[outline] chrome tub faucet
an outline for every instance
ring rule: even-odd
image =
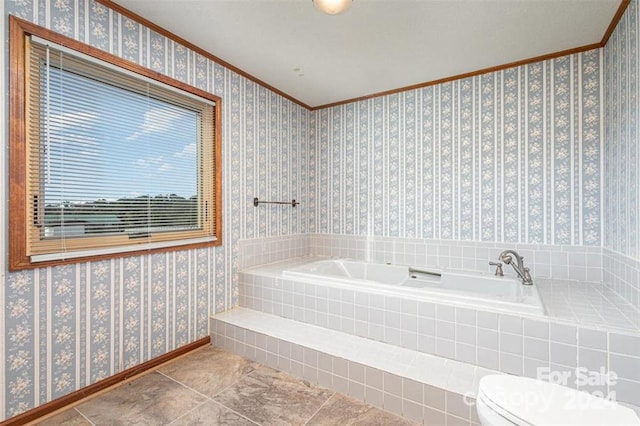
[[[532,285],[533,283],[529,268],[525,267],[524,264],[523,257],[519,255],[516,251],[512,250],[506,250],[499,254],[498,260],[506,264],[510,264],[514,269],[519,277],[522,281],[523,285]],[[498,275],[498,268],[502,273],[500,264],[496,271],[496,275]],[[490,262],[490,264],[495,264],[495,262]]]
[[[490,260],[489,265],[492,266],[496,266],[495,276],[504,276],[503,270],[502,267],[502,263],[498,262],[491,262]]]

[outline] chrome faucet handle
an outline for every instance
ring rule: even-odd
[[[530,269],[526,267],[525,266],[524,271],[523,284],[528,285],[534,284],[533,283],[532,278],[530,273]]]
[[[491,266],[496,266],[495,276],[504,276],[503,270],[502,267],[502,263],[498,262],[494,262],[490,261],[489,264]]]

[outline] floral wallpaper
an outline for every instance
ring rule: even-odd
[[[223,109],[223,247],[165,253],[8,273],[4,290],[4,330],[0,335],[0,359],[5,361],[0,370],[0,419],[10,417],[208,335],[208,315],[237,305],[237,241],[241,239],[306,233],[309,219],[308,186],[312,152],[308,150],[311,116],[310,112],[190,50],[91,0],[3,0],[5,21],[10,13],[221,96]],[[268,206],[254,207],[251,200],[257,196],[264,199],[296,199],[302,202],[295,210]]]
[[[604,170],[604,246],[619,253],[640,261],[640,217],[638,213],[640,209],[640,148],[638,144],[638,126],[640,122],[640,107],[638,77],[640,73],[638,66],[640,59],[639,8],[637,0],[632,0],[604,50],[605,82],[605,109],[604,113],[605,131]]]
[[[223,246],[8,273],[4,289],[4,326],[0,333],[0,418],[7,418],[207,335],[207,316],[238,304],[237,266],[238,240],[311,233],[595,246],[603,244],[637,256],[637,174],[638,158],[635,146],[635,125],[624,125],[623,116],[636,121],[636,82],[623,71],[637,63],[637,4],[634,0],[606,49],[600,49],[438,85],[311,112],[92,0],[4,0],[4,18],[13,14],[221,96],[223,111]],[[302,201],[296,209],[252,205],[252,198]],[[617,122],[602,129],[602,115]]]
[[[604,134],[605,140],[603,156],[603,194],[604,214],[603,229],[605,253],[605,284],[636,307],[640,306],[640,217],[638,213],[640,209],[640,148],[638,144],[638,125],[640,121],[640,109],[638,77],[640,73],[638,66],[640,58],[640,38],[638,27],[640,9],[637,0],[632,0],[610,39],[604,50],[604,68],[605,72],[604,89],[605,100],[604,119],[605,127]]]
[[[315,140],[317,164],[314,182],[318,214],[312,224],[313,230],[321,233],[463,240],[597,246],[601,244],[601,111],[602,49],[582,53],[465,79],[317,111]]]

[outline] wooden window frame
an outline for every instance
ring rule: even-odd
[[[162,252],[222,245],[222,140],[221,119],[222,103],[219,97],[169,77],[34,24],[10,15],[9,22],[10,38],[9,113],[9,270],[16,270],[108,259],[116,257],[127,257]],[[213,215],[214,241],[180,244],[180,240],[175,241],[175,245],[153,248],[142,247],[138,250],[131,250],[132,245],[125,245],[126,249],[121,252],[33,262],[30,256],[28,244],[29,233],[33,231],[29,219],[30,215],[28,169],[29,144],[27,130],[27,92],[28,60],[26,56],[27,38],[32,35],[111,64],[123,69],[209,100],[215,103],[214,114],[213,167],[214,202]],[[191,238],[186,231],[184,239]],[[89,246],[88,250],[100,249]]]

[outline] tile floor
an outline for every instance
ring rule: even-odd
[[[330,390],[308,384],[301,380],[236,355],[208,345],[193,352],[150,373],[117,387],[39,423],[43,426],[58,425],[282,425],[411,425],[411,422]]]

